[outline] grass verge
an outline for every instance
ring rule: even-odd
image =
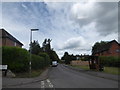
[[[104,67],[104,71],[103,72],[110,74],[116,75],[120,75],[120,68],[114,67]],[[70,66],[83,69],[86,70],[90,70],[88,65],[84,66],[76,65],[70,65]],[[94,71],[96,71],[95,69]]]
[[[112,74],[116,75],[120,75],[120,71],[119,73],[120,68],[114,67],[104,67],[104,71],[103,72]]]
[[[46,69],[33,70],[32,69],[31,74],[30,76],[30,72],[19,73],[15,73],[17,79],[18,78],[31,78],[36,77],[41,75],[41,73],[42,73],[47,69],[45,68]]]

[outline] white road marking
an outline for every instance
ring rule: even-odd
[[[53,84],[51,83],[49,79],[47,79],[47,82],[50,88],[53,88]]]
[[[41,81],[41,88],[45,88],[45,84],[44,81]]]

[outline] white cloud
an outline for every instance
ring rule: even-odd
[[[71,16],[73,21],[75,21],[77,25],[78,24],[81,26],[79,27],[83,27],[93,22],[97,23],[96,24],[96,29],[101,35],[106,36],[108,34],[110,34],[114,32],[117,32],[118,20],[117,16],[118,14],[118,7],[117,2],[112,3],[108,2],[110,3],[96,2],[88,2],[84,3],[76,3],[72,6],[71,10],[72,16]]]
[[[28,9],[28,7],[26,5],[22,4],[22,7],[26,9],[27,11]]]
[[[65,50],[63,49],[70,50],[86,50],[87,48],[86,47],[87,41],[82,37],[73,37],[75,38],[71,38],[64,42],[63,46],[60,47],[61,50]]]
[[[33,28],[38,28],[39,30],[38,32],[34,32],[33,35],[33,40],[38,40],[41,45],[43,41],[46,38],[51,38],[52,40],[51,44],[55,51],[57,51],[58,55],[61,56],[63,55],[65,51],[67,51],[71,54],[81,54],[83,53],[90,54],[91,50],[90,52],[92,46],[95,42],[103,40],[108,41],[113,39],[117,39],[117,33],[116,31],[118,30],[116,24],[117,26],[117,10],[116,3],[104,3],[92,2],[88,1],[90,2],[79,2],[75,3],[71,2],[66,3],[64,2],[57,3],[49,2],[33,3],[35,2],[27,3],[10,3],[4,4],[3,9],[2,16],[3,14],[3,25],[6,30],[7,30],[14,36],[23,43],[25,48],[29,49],[29,45],[30,29]]]

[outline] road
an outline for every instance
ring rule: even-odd
[[[106,79],[93,76],[86,74],[82,72],[78,72],[67,68],[62,65],[57,66],[59,67],[53,67],[50,72],[49,74],[49,78],[51,82],[55,88],[117,88],[118,86],[118,82],[111,80]]]
[[[85,73],[72,70],[60,64],[56,67],[52,67],[50,70],[49,74],[49,78],[43,81],[33,83],[19,86],[13,86],[11,87],[18,88],[118,88],[118,82],[116,81],[102,78],[89,75],[90,74],[85,74]]]

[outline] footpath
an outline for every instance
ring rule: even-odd
[[[5,88],[9,87],[10,86],[15,86],[27,84],[37,82],[44,80],[48,78],[49,68],[45,70],[40,76],[32,78],[16,78],[6,77],[2,77],[2,87]]]
[[[120,78],[120,75],[115,75],[102,72],[96,71],[86,70],[82,70],[84,69],[74,67],[67,65],[63,64],[65,65],[62,65],[70,69],[77,71],[82,72],[86,74],[88,74],[94,76],[103,78],[117,81],[120,81],[119,76]]]

